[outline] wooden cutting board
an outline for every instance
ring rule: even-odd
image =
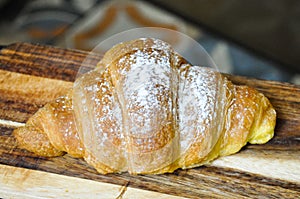
[[[178,170],[172,174],[156,175],[144,175],[132,176],[128,174],[118,174],[100,175],[81,159],[72,158],[67,155],[55,158],[48,158],[38,157],[31,153],[18,148],[15,140],[11,134],[14,128],[23,125],[32,114],[45,104],[71,88],[78,69],[87,55],[87,52],[25,43],[17,43],[4,47],[0,52],[0,189],[0,198],[34,198],[38,197],[47,198],[167,198],[294,198],[300,197],[300,87],[292,84],[271,81],[267,81],[227,75],[235,84],[245,84],[256,88],[267,96],[276,109],[278,115],[275,136],[269,143],[262,145],[248,145],[240,152],[234,155],[221,158],[206,166],[187,170]],[[90,62],[87,66],[94,66],[100,58],[94,53]]]

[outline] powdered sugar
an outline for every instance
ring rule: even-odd
[[[174,92],[172,86],[172,78],[173,68],[171,67],[172,61],[172,55],[173,51],[165,45],[161,45],[157,48],[157,41],[144,39],[143,42],[145,42],[144,48],[133,48],[133,52],[117,60],[117,68],[122,68],[122,70],[112,72],[112,77],[119,77],[117,80],[118,97],[120,101],[124,117],[123,125],[126,132],[125,135],[130,139],[126,147],[133,153],[128,154],[129,160],[129,169],[133,172],[140,172],[144,170],[149,170],[157,169],[157,165],[163,166],[168,164],[173,160],[173,156],[167,155],[170,161],[165,161],[166,157],[162,158],[161,147],[167,147],[167,144],[172,143],[172,139],[176,134],[172,120],[173,104],[173,100],[172,96]],[[162,128],[168,128],[174,133],[163,137],[166,134],[162,132]],[[151,157],[157,160],[146,165],[140,161],[145,161]],[[140,152],[145,152],[145,158],[141,158]],[[172,151],[172,145],[167,148]],[[114,73],[119,72],[118,75]]]
[[[106,65],[107,69],[97,75],[96,71],[85,75],[77,84],[81,85],[76,90],[78,99],[76,101],[77,117],[83,117],[81,125],[87,125],[81,128],[84,144],[98,161],[108,163],[114,169],[127,169],[132,173],[137,173],[157,170],[170,164],[186,152],[192,146],[194,142],[198,142],[203,149],[199,154],[199,158],[207,154],[214,145],[219,135],[214,120],[219,117],[220,113],[215,111],[217,107],[222,107],[218,100],[219,80],[218,74],[201,67],[191,67],[187,65],[177,65],[181,60],[168,44],[159,40],[143,38],[129,44],[132,48],[125,47],[121,49],[115,47],[110,53],[116,57]],[[117,162],[122,162],[122,167],[117,166]],[[124,55],[118,58],[118,53]],[[78,106],[89,106],[87,108]],[[109,155],[105,154],[109,150]]]
[[[216,131],[216,127],[215,122],[219,116],[219,114],[215,114],[217,105],[219,103],[218,99],[218,95],[220,76],[207,68],[195,66],[188,66],[190,67],[183,68],[180,77],[179,98],[178,102],[179,112],[179,121],[181,149],[181,154],[186,154],[190,147],[196,143],[201,150],[199,150],[198,158],[200,159],[206,156],[211,150],[219,136],[220,132]]]

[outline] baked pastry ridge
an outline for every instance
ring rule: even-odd
[[[168,44],[160,40],[152,38],[142,38],[118,44],[111,48],[104,56],[95,69],[85,74],[76,80],[72,90],[52,102],[47,104],[28,120],[25,127],[15,129],[13,134],[17,139],[20,146],[41,156],[54,157],[67,153],[74,157],[82,157],[100,173],[118,173],[127,171],[132,174],[157,174],[171,172],[179,168],[186,169],[206,164],[218,157],[232,154],[238,152],[246,143],[257,144],[263,144],[273,138],[276,118],[276,112],[267,98],[261,93],[250,87],[235,85],[220,73],[210,68],[191,65]]]

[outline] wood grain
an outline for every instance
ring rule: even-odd
[[[72,199],[95,198],[120,198],[124,199],[139,198],[143,199],[150,198],[173,199],[182,199],[182,197],[172,196],[168,194],[165,194],[128,187],[127,184],[122,185],[115,185],[108,183],[99,182],[80,178],[64,176],[46,172],[34,171],[28,169],[11,167],[12,166],[0,165],[0,175],[5,175],[5,178],[0,179],[0,184],[1,186],[0,193],[2,197],[7,198],[11,197],[23,199],[24,197],[29,198],[54,198],[67,199],[72,198]]]
[[[236,84],[245,84],[256,88],[267,96],[274,106],[278,114],[275,136],[271,141],[263,145],[248,145],[239,153],[232,156],[221,158],[207,166],[186,170],[177,170],[174,174],[130,176],[128,173],[120,174],[100,175],[81,159],[74,159],[67,155],[56,158],[48,158],[38,157],[31,153],[18,148],[15,139],[10,135],[16,124],[22,125],[39,107],[56,97],[65,90],[69,89],[75,79],[78,70],[88,54],[87,52],[25,43],[16,43],[2,49],[0,53],[0,152],[1,156],[0,164],[10,166],[0,167],[7,170],[25,168],[33,172],[37,170],[55,174],[57,180],[66,176],[79,179],[84,179],[121,186],[125,185],[134,190],[147,190],[152,192],[191,198],[274,198],[295,198],[300,195],[300,106],[300,87],[286,83],[253,79],[228,75],[226,76]],[[87,68],[96,64],[101,56],[92,53],[90,62],[84,64]],[[32,82],[39,81],[43,87],[30,87]],[[2,185],[5,180],[14,180],[13,175],[2,177]],[[23,84],[13,84],[15,83],[22,80]],[[5,187],[1,186],[0,195]],[[44,96],[45,91],[50,94]]]

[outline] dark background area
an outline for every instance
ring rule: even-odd
[[[164,0],[151,0],[152,3],[163,7],[183,17],[204,28],[215,35],[231,41],[246,48],[259,55],[286,66],[289,70],[296,72],[300,72],[300,0],[235,0],[189,0],[185,1],[177,0],[170,1]]]
[[[225,60],[219,64],[230,62],[230,67],[226,72],[260,78],[281,81],[287,81],[299,84],[300,78],[300,0],[294,0],[205,0],[175,0],[171,1],[165,0],[126,1],[92,0],[83,1],[75,0],[59,0],[55,1],[39,0],[32,1],[26,0],[0,0],[0,45],[6,45],[17,41],[34,42],[65,47],[71,47],[86,50],[75,45],[70,46],[60,41],[69,39],[71,31],[89,22],[93,17],[89,14],[96,11],[100,13],[105,12],[114,5],[137,4],[137,10],[143,6],[158,10],[178,19],[202,34],[195,34],[195,39],[204,46],[209,53],[214,53],[216,48],[223,49]],[[113,26],[113,31],[118,32],[117,26]],[[150,19],[150,15],[144,15]]]

